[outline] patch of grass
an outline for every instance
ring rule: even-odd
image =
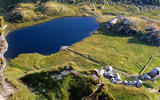
[[[109,93],[110,91],[112,95],[118,100],[157,100],[158,98],[158,94],[154,93],[155,94],[148,92],[150,91],[147,91],[143,88],[128,87],[123,86],[119,85],[108,84],[107,89],[108,87]]]
[[[54,78],[53,77],[54,74],[59,73],[60,70],[65,70],[63,69],[56,69],[58,70],[48,71],[44,71],[31,74],[24,76],[26,77],[21,78],[22,81],[28,85],[28,87],[32,86],[33,92],[38,96],[40,96],[44,98],[42,99],[52,100],[56,99],[61,100],[82,100],[84,99],[93,92],[96,87],[97,87],[96,84],[99,84],[95,80],[88,76],[85,76],[80,73],[78,75],[74,74],[73,73],[66,76],[63,76],[63,78],[59,80],[57,80]],[[104,88],[104,91],[99,90],[99,94],[95,94],[97,95],[96,98],[100,98],[100,97],[102,93],[104,97],[103,100],[114,100],[112,96]],[[47,85],[46,83],[47,81]]]
[[[138,37],[132,38],[134,37],[127,37],[116,35],[110,33],[105,31],[103,24],[102,24],[99,30],[95,32],[96,34],[88,38],[87,38],[80,42],[73,45],[71,49],[80,53],[86,56],[89,56],[94,59],[102,62],[112,66],[117,66],[116,69],[121,70],[130,74],[137,74],[152,55],[159,55],[160,48],[155,46],[151,46],[146,43],[140,41]],[[81,68],[85,69],[102,68],[102,66],[96,64],[90,61],[68,51],[60,51],[58,53],[46,56],[34,53],[35,54],[22,54],[15,58],[9,61],[7,68],[5,71],[5,75],[8,81],[12,83],[18,90],[12,96],[11,100],[33,100],[36,98],[40,99],[40,96],[35,96],[30,93],[29,89],[17,78],[25,77],[26,73],[32,73],[33,77],[35,74],[34,81],[34,85],[39,89],[49,87],[45,85],[43,80],[50,80],[51,76],[46,76],[46,72],[40,74],[39,70],[48,70],[71,62],[77,65]],[[96,20],[101,24],[112,18],[116,15],[123,15],[132,16],[133,20],[138,19],[137,17],[145,16],[156,19],[159,19],[159,17],[156,13],[160,11],[154,10],[151,12],[140,12],[138,8],[130,6],[129,7],[122,5],[104,5],[104,10],[97,9],[97,4],[88,8],[87,7],[87,11],[82,11],[82,7],[85,5],[71,5],[59,3],[51,2],[51,4],[49,7],[54,5],[53,9],[47,9],[52,12],[62,7],[58,7],[61,6],[68,10],[63,12],[68,13],[72,9],[73,13],[70,15],[62,14],[56,11],[56,14],[45,17],[44,16],[37,21],[31,20],[25,20],[21,23],[12,23],[8,22],[9,27],[7,28],[10,30],[14,30],[20,28],[29,26],[51,20],[51,19],[60,17],[69,16],[81,16],[87,14],[90,16],[96,16]],[[117,100],[136,100],[134,99],[141,100],[155,100],[157,96],[156,94],[152,94],[148,92],[145,92],[145,89],[139,89],[132,87],[125,87],[117,85],[107,85],[109,90]],[[58,82],[55,80],[49,81],[49,82],[58,84],[59,89],[53,86],[52,87],[54,91],[50,91],[44,95],[49,99],[52,100],[59,98],[69,98],[68,93],[69,92],[64,89],[68,89],[69,81],[72,81],[73,84],[70,83],[71,87],[77,84],[76,88],[80,89],[81,84],[76,83],[76,81],[84,81],[88,81],[79,76],[80,80],[73,79],[73,76],[67,76],[62,82]],[[19,4],[20,11],[24,11],[24,13],[32,13],[38,15],[43,15],[42,12],[38,11],[35,5],[25,3],[23,4]],[[159,65],[160,58],[157,57],[149,66],[145,71],[149,71],[154,67]],[[41,87],[38,87],[38,82],[42,82]],[[143,28],[143,23],[139,24],[140,28]],[[95,12],[90,9],[94,7]],[[97,17],[96,13],[100,13]],[[43,92],[38,92],[39,95]],[[29,79],[30,83],[33,81]],[[85,82],[82,84],[86,85]],[[55,89],[56,90],[57,94],[55,93]]]

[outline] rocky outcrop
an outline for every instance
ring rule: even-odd
[[[160,30],[158,29],[150,29],[152,30],[148,31],[147,32],[142,38],[144,41],[149,43],[153,45],[156,45],[160,46]]]
[[[1,25],[0,31],[1,29],[0,33],[1,31],[0,38],[0,100],[4,100],[10,96],[13,92],[13,88],[10,84],[5,81],[5,76],[4,78],[3,72],[6,66],[6,59],[4,58],[4,54],[7,50],[8,49],[8,45],[6,40],[5,37],[4,38],[2,31],[6,28],[3,28],[7,25]]]
[[[137,35],[139,32],[137,25],[138,22],[137,21],[133,21],[129,19],[124,17],[119,16],[117,17],[116,17],[105,23],[107,24],[105,25],[108,30],[112,30],[116,33],[122,34],[130,36],[131,35]]]
[[[30,89],[32,93],[41,94],[42,99],[44,99],[48,100],[47,96],[48,97],[50,97],[49,93],[53,93],[55,89],[59,91],[58,93],[61,93],[63,96],[63,93],[66,93],[70,95],[68,96],[65,96],[65,99],[70,96],[71,98],[68,99],[76,100],[80,100],[83,98],[86,100],[95,100],[96,97],[97,99],[98,100],[102,100],[100,99],[107,100],[116,100],[112,96],[107,90],[106,86],[105,85],[105,81],[103,81],[99,74],[94,70],[82,70],[75,66],[69,65],[66,66],[57,68],[50,71],[44,71],[37,73],[29,74],[24,77],[21,78],[21,79]],[[59,97],[55,97],[56,100],[59,99],[57,98],[64,99]],[[61,91],[63,87],[63,89],[65,90]],[[45,83],[47,82],[48,84]],[[63,85],[64,84],[66,85]],[[53,91],[50,91],[51,90]],[[67,92],[64,92],[65,91]]]
[[[144,27],[140,27],[139,25],[143,23],[144,24],[142,21],[134,21],[127,17],[124,17],[118,16],[114,18],[105,23],[105,26],[106,30],[114,34],[129,36],[138,36],[138,37],[140,40],[145,42],[149,44],[149,45],[160,46],[160,29],[159,29],[157,24],[155,23],[160,23],[159,21],[149,19],[145,17],[141,18],[142,19],[146,21],[148,21],[152,23],[152,25],[148,26],[150,25],[144,25]]]
[[[17,11],[14,11],[10,12],[6,14],[6,20],[12,22],[18,22],[16,21],[22,20],[23,16],[23,14],[21,12]]]
[[[138,28],[136,24],[137,22],[129,20],[130,19],[125,19],[121,22],[121,26],[118,31],[120,31],[118,32],[122,34],[125,33],[127,35],[134,35],[138,34],[139,30],[138,32]]]

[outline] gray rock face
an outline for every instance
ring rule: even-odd
[[[131,36],[129,35],[134,35],[138,34],[139,31],[138,30],[137,23],[139,22],[133,21],[132,21],[124,17],[118,16],[115,18],[114,18],[106,23],[106,25],[105,25],[108,30],[112,29],[112,27],[115,28],[114,31],[120,34],[128,35]]]
[[[157,27],[153,26],[149,26],[151,27],[147,27],[146,26],[145,31],[150,31],[157,30]]]
[[[6,66],[6,59],[4,58],[4,54],[7,50],[8,49],[8,45],[4,36],[1,34],[0,37],[0,82],[3,84],[0,84],[0,100],[2,99],[3,100],[7,99],[13,92],[14,87],[10,84],[5,81],[5,77],[3,76],[3,72]],[[0,30],[4,30],[7,26],[6,24],[5,26],[1,26]]]
[[[127,20],[129,19],[125,19],[121,22],[121,26],[118,30],[119,33],[127,35],[136,35],[138,32],[138,28],[135,21]]]
[[[143,36],[143,40],[149,43],[154,44],[160,46],[160,30],[151,30],[153,31],[149,31],[146,33],[147,34]]]
[[[16,22],[16,20],[21,20],[23,17],[22,13],[17,11],[12,11],[14,12],[7,13],[6,18],[8,21],[12,22]],[[13,19],[14,19],[14,20],[13,21]]]

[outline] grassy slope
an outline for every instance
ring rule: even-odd
[[[83,41],[72,46],[72,49],[85,55],[89,55],[93,58],[97,60],[103,61],[105,63],[109,65],[116,66],[118,66],[126,72],[129,73],[136,74],[142,67],[149,58],[152,55],[156,55],[160,49],[156,47],[148,46],[143,45],[145,44],[133,43],[128,43],[128,40],[132,38],[133,37],[118,37],[103,35],[99,34],[101,35],[92,35],[94,36],[88,38]],[[98,68],[103,67],[97,65],[93,63],[74,54],[67,51],[62,51],[60,52],[46,57],[38,54],[23,54],[16,58],[12,60],[11,59],[10,67],[7,68],[10,69],[21,69],[20,73],[16,73],[21,75],[17,77],[17,78],[26,74],[22,72],[27,72],[30,70],[35,70],[41,68],[47,68],[47,69],[53,66],[63,65],[64,63],[73,62],[79,66],[83,68]],[[124,91],[133,91],[131,87],[129,90],[124,89],[120,94],[114,94],[114,96],[119,100],[123,100],[128,98],[125,97],[130,97],[131,100],[134,98],[134,95],[138,98],[144,98],[141,100],[145,99],[150,98],[147,94],[144,95],[142,91],[138,89],[139,92],[135,92],[138,94],[133,94],[131,93],[133,92],[127,92],[126,96],[124,96],[120,97],[126,93]],[[11,74],[16,74],[15,71],[7,70],[6,69],[7,76],[9,80],[13,81],[12,77],[10,76],[14,76]],[[154,62],[149,67],[149,69],[153,68],[153,67],[158,65],[159,60],[157,57]],[[116,88],[116,85],[115,87],[112,88]]]
[[[121,70],[125,72],[133,74],[136,74],[149,58],[149,57],[153,55],[157,55],[160,50],[160,48],[150,46],[144,43],[140,42],[138,38],[128,37],[124,37],[113,35],[104,31],[102,28],[101,30],[100,30],[96,32],[97,34],[90,37],[86,39],[81,42],[75,44],[70,48],[85,55],[101,61],[107,64],[107,65],[116,66],[120,67]],[[8,80],[9,81],[17,87],[18,89],[14,95],[13,94],[12,100],[31,100],[36,97],[32,95],[29,91],[26,86],[19,82],[18,78],[25,76],[26,72],[33,72],[40,69],[49,69],[53,67],[63,65],[66,63],[70,63],[70,62],[74,63],[82,68],[88,68],[86,69],[95,68],[99,68],[103,67],[96,64],[67,51],[61,51],[61,52],[47,56],[45,56],[37,54],[23,54],[14,59],[9,62],[8,61],[8,66],[5,72],[5,74]],[[136,97],[137,97],[137,99],[141,98],[145,100],[150,99],[154,99],[155,94],[144,93],[145,90],[137,89],[134,91],[134,88],[124,88],[121,86],[114,86],[114,85],[108,87],[111,93],[119,100],[123,100],[127,99],[126,97],[130,97],[131,100]],[[107,13],[111,13],[111,12],[115,15],[121,14],[122,15],[127,15],[131,16],[135,13],[131,13],[134,12],[139,14],[133,16],[144,16],[142,15],[147,13],[145,12],[139,12],[139,10],[131,11],[122,6],[106,5],[104,8],[108,10],[100,10],[96,9],[100,12]],[[37,24],[37,22],[31,21],[30,22],[17,24],[9,24],[9,29],[16,29],[22,27],[31,26],[29,25]],[[113,17],[111,16],[107,16],[103,15],[105,16],[99,16],[97,19],[98,22],[102,23],[111,18]],[[147,70],[159,65],[160,58],[155,58],[153,62],[150,65]],[[84,12],[78,9],[78,5],[75,9],[77,15],[81,15],[91,11],[88,11]],[[148,12],[147,16],[154,17],[152,18],[158,19],[158,16],[153,16],[152,12]],[[124,91],[119,92],[115,92],[115,89],[116,90],[120,91],[121,89]],[[47,19],[39,21],[42,22],[49,20]],[[55,16],[52,17],[50,17],[50,19],[55,18]],[[136,91],[136,94],[131,93],[134,92]],[[57,17],[63,17],[61,16],[56,16]],[[160,11],[156,11],[154,12],[158,12]],[[127,96],[123,96],[124,94]]]
[[[128,87],[120,86],[116,86],[112,84],[108,84],[107,89],[108,87],[108,89],[111,93],[116,99],[117,100],[158,100],[158,98],[157,94],[153,93],[152,92],[151,94],[147,92],[150,91],[145,89],[141,88],[143,89],[138,89],[134,87]]]

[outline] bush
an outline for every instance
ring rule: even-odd
[[[153,87],[151,83],[143,83],[144,86],[148,88],[152,88],[153,90]]]

